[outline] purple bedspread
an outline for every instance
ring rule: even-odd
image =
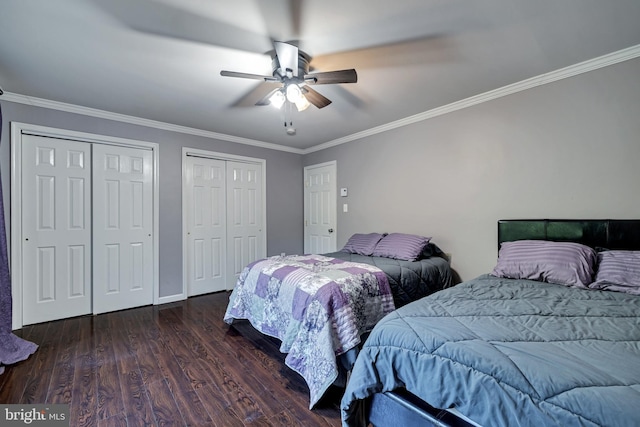
[[[282,340],[280,351],[287,354],[285,364],[304,377],[310,389],[310,409],[315,405],[330,385],[337,379],[339,371],[336,357],[359,345],[363,334],[369,332],[378,321],[395,309],[387,275],[375,266],[350,262],[318,255],[296,255],[287,257],[277,256],[257,261],[245,267],[230,297],[224,321],[230,324],[235,319],[248,319],[255,328],[263,333]]]

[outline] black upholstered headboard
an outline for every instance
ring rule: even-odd
[[[580,243],[595,248],[634,250],[640,250],[640,220],[590,219],[585,220],[575,219],[534,219],[528,220],[519,219],[515,220],[498,220],[498,250],[502,242],[528,239],[558,241],[568,241]]]

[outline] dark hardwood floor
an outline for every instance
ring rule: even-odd
[[[314,410],[308,410],[309,398],[307,385],[298,374],[284,365],[284,355],[278,351],[279,341],[259,334],[245,321],[231,328],[222,321],[229,293],[224,292],[191,298],[181,302],[158,306],[151,306],[94,316],[85,316],[24,327],[15,333],[41,346],[28,360],[8,367],[0,379],[0,403],[65,403],[70,405],[70,426],[78,426],[335,426],[340,426],[340,390],[332,389]]]

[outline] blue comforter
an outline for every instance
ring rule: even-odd
[[[454,408],[477,423],[486,426],[560,426],[583,425],[629,426],[640,425],[640,297],[623,293],[578,289],[527,280],[502,279],[491,276],[482,276],[476,279],[436,293],[392,312],[377,324],[359,354],[342,401],[343,426],[363,425],[365,400],[374,393],[403,387],[436,408]]]

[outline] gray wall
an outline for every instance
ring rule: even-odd
[[[338,198],[338,247],[342,246],[351,234],[358,232],[406,232],[432,236],[435,243],[452,255],[452,266],[464,280],[489,272],[496,262],[496,220],[507,218],[640,218],[640,200],[638,189],[640,182],[640,60],[635,59],[491,101],[411,125],[306,155],[303,159],[304,166],[337,159],[338,187],[349,187],[348,198]],[[349,213],[342,213],[341,205],[349,203]]]
[[[303,166],[337,159],[339,187],[349,187],[349,197],[338,199],[338,247],[342,246],[353,232],[400,231],[433,236],[435,242],[451,255],[453,268],[465,279],[490,271],[496,260],[496,220],[503,218],[640,218],[640,198],[636,189],[640,181],[640,84],[640,60],[636,59],[532,89],[408,126],[303,156],[282,152],[2,101],[3,125],[0,161],[6,217],[10,211],[10,122],[15,121],[92,133],[157,142],[160,148],[160,297],[179,293],[182,284],[181,209],[181,147],[185,146],[266,159],[267,171],[267,255],[303,252]],[[349,213],[342,213],[341,205],[349,203]]]
[[[287,253],[301,253],[303,249],[303,175],[301,155],[162,130],[9,102],[4,102],[0,96],[3,118],[2,141],[0,148],[0,169],[2,178],[6,224],[10,233],[9,215],[10,211],[10,122],[13,121],[104,135],[154,142],[159,143],[159,168],[160,288],[159,297],[174,295],[182,291],[182,249],[181,176],[181,150],[183,146],[264,159],[266,160],[267,248],[268,255]]]

